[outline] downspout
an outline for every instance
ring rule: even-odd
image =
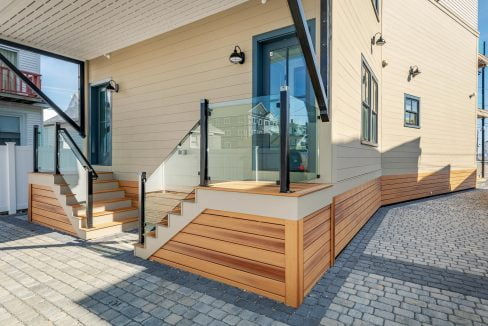
[[[481,121],[481,150],[482,154],[481,163],[482,163],[481,174],[482,178],[485,178],[485,160],[486,152],[485,154],[486,149],[485,140],[485,118],[483,117]],[[481,109],[485,111],[485,71],[486,67],[482,67],[481,84],[481,93],[482,91],[481,100]],[[483,55],[486,55],[486,41],[484,41],[483,44]]]

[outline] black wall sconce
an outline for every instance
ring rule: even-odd
[[[231,63],[236,64],[243,64],[245,61],[245,56],[244,52],[242,52],[241,48],[237,45],[236,45],[232,54],[230,55],[229,60]]]
[[[420,74],[421,74],[421,72],[418,67],[419,66],[410,66],[409,73],[409,78],[411,78],[415,77]]]
[[[108,83],[107,87],[106,85],[106,91],[111,92],[113,92],[118,93],[119,89],[119,85],[113,80],[110,80]]]
[[[371,40],[371,44],[374,45],[382,46],[386,44],[386,40],[385,40],[380,32],[378,32],[373,36]],[[378,35],[378,39],[377,37]]]

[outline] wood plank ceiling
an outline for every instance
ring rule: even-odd
[[[0,0],[0,38],[79,59],[91,59],[155,36],[235,6],[248,0],[94,0]]]

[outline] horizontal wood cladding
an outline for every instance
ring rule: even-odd
[[[382,205],[386,205],[436,195],[473,188],[476,186],[476,169],[454,170],[444,169],[436,172],[396,175],[390,175],[381,177],[382,191]]]
[[[330,205],[305,218],[303,222],[303,262],[304,266],[303,270],[304,284],[304,296],[308,293],[323,274],[331,266],[331,253],[330,249],[331,239],[331,210]]]
[[[30,210],[29,215],[32,222],[73,235],[77,235],[70,221],[66,215],[63,208],[60,205],[54,193],[50,187],[41,185],[31,184],[30,195]]]
[[[131,199],[132,201],[132,206],[134,207],[138,207],[139,203],[138,202],[138,198],[139,188],[138,181],[131,181],[119,180],[119,187],[125,191],[125,195],[126,197]]]
[[[285,225],[284,220],[212,210],[206,210],[154,254],[150,259],[178,268],[257,293],[285,303]]]
[[[335,246],[334,251],[336,256],[340,253],[369,219],[377,210],[381,205],[381,180],[376,178],[358,187],[352,189],[335,197],[334,202],[335,233],[334,240]]]

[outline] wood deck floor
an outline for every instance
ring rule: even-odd
[[[273,182],[240,181],[233,181],[231,182],[222,182],[209,185],[209,187],[197,187],[203,189],[209,189],[217,191],[223,191],[247,193],[265,195],[299,197],[331,187],[331,184],[307,183],[291,183],[290,185],[291,193],[280,193],[279,185]]]

